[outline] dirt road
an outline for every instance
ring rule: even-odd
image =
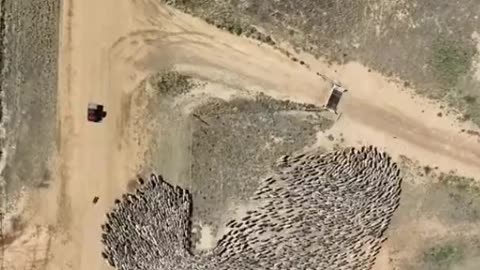
[[[332,132],[341,132],[352,145],[361,142],[383,146],[397,154],[404,154],[427,164],[437,165],[446,170],[458,169],[461,174],[474,175],[480,173],[480,147],[475,138],[459,133],[460,127],[447,117],[437,118],[438,108],[423,101],[413,101],[407,91],[403,91],[394,83],[360,65],[330,66],[307,55],[299,55],[311,66],[311,70],[293,62],[279,52],[267,46],[223,32],[201,21],[159,5],[153,0],[88,0],[63,2],[58,95],[60,137],[56,186],[37,198],[37,220],[46,226],[51,225],[56,228],[56,236],[50,241],[48,261],[44,269],[108,269],[101,258],[100,229],[106,210],[134,176],[138,167],[142,162],[142,154],[148,142],[148,134],[142,136],[139,144],[132,142],[133,131],[131,127],[136,111],[140,111],[144,101],[139,97],[135,103],[128,102],[135,97],[134,87],[150,73],[163,68],[173,68],[209,80],[244,89],[264,91],[275,96],[322,105],[329,91],[329,84],[316,75],[317,71],[340,80],[350,89],[341,109],[344,113]],[[103,124],[86,122],[86,105],[91,101],[105,104],[108,114]],[[91,204],[94,196],[101,197],[97,204]]]

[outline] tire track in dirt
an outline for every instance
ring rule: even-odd
[[[149,72],[153,72],[157,67],[148,58],[168,60],[173,60],[175,66],[188,65],[205,65],[224,73],[228,72],[230,76],[235,75],[241,75],[241,79],[238,79],[240,85],[249,85],[255,87],[260,87],[268,91],[286,93],[295,89],[305,92],[310,91],[311,95],[296,96],[302,98],[306,97],[307,101],[317,104],[325,99],[328,94],[329,85],[312,72],[306,73],[298,70],[295,64],[281,54],[266,47],[258,47],[260,51],[266,51],[252,57],[244,48],[232,48],[232,46],[224,46],[222,42],[213,42],[209,36],[196,34],[192,36],[186,33],[171,31],[158,31],[157,37],[149,36],[148,45],[144,45],[146,40],[138,39],[135,48],[139,48],[136,55],[129,54],[124,60],[130,65],[138,65],[142,63],[149,63],[150,68]],[[114,46],[115,52],[131,51],[131,47],[126,44],[129,38],[125,37]],[[276,78],[271,77],[272,67],[276,66],[279,74]],[[280,59],[279,63],[271,64],[268,60],[275,60]],[[305,80],[293,81],[294,77],[301,78],[305,77]],[[323,92],[310,90],[315,88],[320,89],[324,88]],[[230,55],[226,55],[224,51],[229,51]],[[256,46],[252,42],[249,46]],[[288,66],[282,69],[283,64]],[[165,55],[165,50],[170,55]],[[264,60],[259,63],[259,59]]]
[[[443,156],[448,156],[468,165],[474,167],[479,165],[480,153],[476,148],[461,142],[455,142],[450,138],[443,135],[441,131],[429,129],[416,120],[408,117],[391,113],[387,113],[377,106],[366,103],[358,99],[352,99],[351,105],[344,111],[353,119],[360,122],[372,115],[376,115],[375,121],[370,122],[369,125],[380,132],[383,130],[389,131],[390,136],[396,136],[410,142],[419,147],[431,150],[435,150],[436,153]],[[453,143],[456,147],[451,147]]]
[[[63,58],[58,61],[65,64],[65,70],[59,69],[59,81],[63,80],[66,82],[58,85],[65,86],[58,90],[59,100],[67,100],[62,97],[71,95],[72,73],[71,54],[73,50],[72,39],[72,21],[74,6],[74,0],[61,1],[61,10],[66,8],[66,17],[60,17],[60,25],[66,24],[66,28],[60,28],[60,48],[63,52],[58,56]],[[57,177],[59,188],[57,206],[57,226],[67,231],[70,224],[70,219],[71,207],[67,193],[70,176],[68,170],[67,165],[64,159],[59,159],[58,172],[59,176]],[[58,128],[60,133],[59,137],[63,139],[57,146],[59,156],[70,158],[69,146],[72,142],[73,124],[73,120],[70,114],[64,114],[73,106],[70,102],[66,103],[58,102],[58,112],[61,112],[58,118]]]

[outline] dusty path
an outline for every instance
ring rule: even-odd
[[[189,16],[168,9],[148,0],[72,0],[64,2],[62,19],[59,73],[59,124],[60,132],[57,185],[37,199],[37,223],[55,227],[57,232],[49,245],[49,259],[44,269],[108,269],[100,256],[100,227],[106,210],[135,174],[145,144],[132,144],[128,124],[133,116],[129,103],[134,87],[148,74],[162,68],[174,68],[206,79],[245,89],[266,91],[275,96],[322,104],[328,94],[329,85],[314,73],[318,71],[341,80],[350,90],[342,108],[344,115],[334,128],[343,134],[353,144],[359,141],[373,143],[420,160],[426,164],[438,165],[447,170],[456,168],[461,173],[472,176],[480,172],[480,146],[475,139],[459,133],[459,127],[453,125],[451,119],[436,117],[437,108],[423,102],[413,102],[407,94],[378,74],[368,72],[366,68],[356,64],[339,67],[331,67],[308,56],[300,56],[311,65],[311,71],[291,61],[278,52],[249,40],[230,35]],[[86,107],[89,100],[105,104],[108,114],[105,123],[93,124],[86,121]],[[97,205],[92,204],[93,196],[101,197]],[[133,106],[141,107],[141,103]]]

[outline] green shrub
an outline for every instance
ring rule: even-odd
[[[451,269],[452,266],[461,262],[464,258],[464,251],[463,247],[454,245],[450,243],[447,244],[430,248],[424,252],[424,260],[425,262],[439,270],[444,269]]]
[[[465,74],[470,70],[472,63],[472,58],[475,53],[474,49],[466,47],[456,43],[456,41],[448,40],[443,38],[439,38],[432,44],[432,53],[430,62],[434,75],[444,88],[450,88],[456,85],[460,77]]]
[[[157,91],[163,95],[174,96],[181,95],[189,92],[193,85],[189,76],[186,76],[174,71],[169,71],[160,73],[155,77],[153,77],[151,82]]]

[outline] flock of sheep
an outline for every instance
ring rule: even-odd
[[[275,165],[273,174],[264,180],[253,197],[251,206],[243,217],[229,221],[226,225],[226,231],[212,251],[202,255],[191,254],[190,232],[191,196],[186,190],[169,185],[160,176],[152,175],[150,180],[142,184],[134,194],[126,194],[107,215],[107,222],[102,226],[104,249],[102,255],[109,264],[119,269],[143,269],[147,270],[174,269],[242,270],[247,269],[303,269],[370,269],[384,239],[383,233],[387,229],[394,211],[399,206],[401,179],[399,170],[388,155],[371,146],[358,149],[350,148],[324,154],[313,152],[298,155],[281,157]]]

